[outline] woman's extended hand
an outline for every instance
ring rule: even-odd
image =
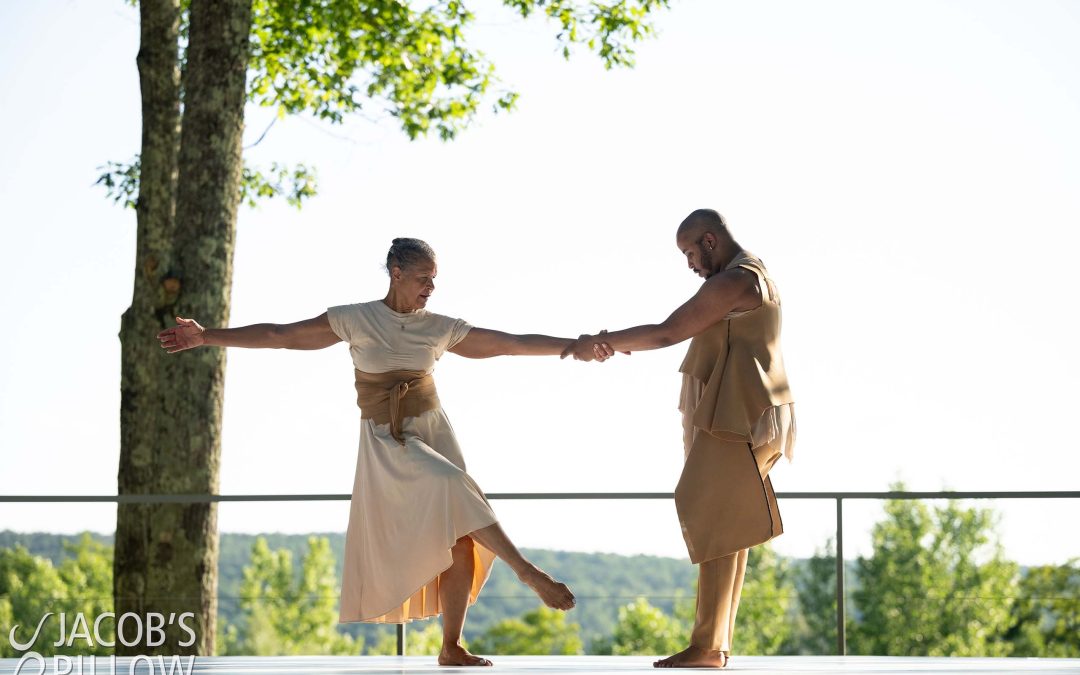
[[[560,356],[561,360],[572,355],[574,359],[587,362],[596,359],[596,354],[593,347],[593,336],[587,334],[583,334],[576,340],[566,347]]]
[[[176,317],[177,326],[162,331],[157,335],[162,347],[170,354],[188,349],[194,348],[205,344],[204,334],[206,329],[199,324],[195,320],[187,319]]]
[[[572,355],[574,359],[588,362],[595,360],[601,362],[605,361],[616,353],[609,343],[603,341],[602,337],[607,331],[603,330],[595,336],[586,334],[581,336],[564,350],[560,358],[565,358]],[[629,356],[629,351],[620,352]]]

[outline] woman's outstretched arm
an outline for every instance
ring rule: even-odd
[[[504,355],[559,355],[575,341],[571,339],[534,334],[516,335],[494,330],[479,328],[472,328],[463,340],[448,351],[467,358],[486,358]]]
[[[331,329],[326,312],[314,318],[289,324],[277,324],[265,323],[233,328],[204,328],[194,320],[176,317],[177,326],[161,331],[157,337],[163,347],[169,354],[201,346],[241,347],[250,348],[279,348],[305,350],[321,349],[342,341]]]

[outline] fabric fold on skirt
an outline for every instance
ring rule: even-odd
[[[498,522],[480,487],[466,472],[462,454],[445,413],[440,408],[403,420],[404,446],[394,439],[388,424],[376,425],[370,418],[363,421],[346,541],[339,622],[401,623],[440,615],[439,575],[452,565],[451,549],[460,537]],[[496,555],[476,542],[474,549],[474,570],[469,603],[473,603],[489,576]]]

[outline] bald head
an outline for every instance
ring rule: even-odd
[[[686,256],[688,265],[695,273],[705,278],[709,277],[723,269],[732,258],[738,246],[729,233],[726,223],[720,213],[710,209],[700,209],[694,211],[681,222],[676,235],[676,243],[682,253]]]
[[[676,236],[692,235],[693,240],[706,233],[711,233],[719,239],[731,239],[725,220],[717,211],[710,209],[699,209],[694,211],[685,218],[679,226]]]

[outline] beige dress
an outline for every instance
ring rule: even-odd
[[[359,449],[347,531],[339,617],[339,622],[405,622],[441,614],[437,577],[452,565],[451,548],[459,537],[497,522],[481,489],[466,472],[464,459],[448,418],[441,407],[403,420],[404,446],[392,437],[389,424],[376,424],[370,419],[362,419]],[[465,337],[471,328],[467,322],[422,310],[400,314],[380,301],[330,307],[327,312],[332,331],[349,344],[354,368],[370,374],[401,370],[431,372],[436,360]],[[469,601],[472,605],[489,575],[495,555],[478,544],[474,548],[474,575]]]
[[[750,440],[752,448],[756,449],[771,444],[780,455],[787,457],[789,461],[793,460],[794,446],[797,433],[794,411],[794,403],[786,403],[766,408],[750,430]],[[704,385],[702,381],[684,372],[678,408],[682,413],[684,440],[684,459],[689,456],[697,428],[693,422],[697,406],[704,392]],[[761,270],[754,264],[747,265],[745,258],[754,259],[752,255],[744,253],[736,257],[726,269],[735,266],[743,267],[759,274]],[[748,315],[753,310],[731,312],[724,317],[727,321]],[[775,296],[775,287],[765,284]],[[759,279],[759,285],[763,285],[764,279]]]
[[[752,310],[732,313],[693,338],[680,369],[684,376],[679,405],[683,418],[685,465],[675,492],[676,507],[692,563],[698,563],[722,557],[759,544],[783,533],[783,525],[768,472],[780,456],[792,456],[796,434],[793,400],[784,368],[779,342],[781,319],[779,295],[761,260],[743,250],[725,268],[743,267],[755,273],[763,298],[760,306]]]
[[[797,430],[793,402],[767,408],[751,430],[750,435],[751,446],[754,450],[770,444],[775,449],[777,456],[786,456],[790,462],[793,458]],[[704,388],[703,383],[690,375],[684,373],[680,394],[678,408],[682,414],[684,459],[688,458],[696,435],[700,430],[693,422],[698,403],[701,399]]]

